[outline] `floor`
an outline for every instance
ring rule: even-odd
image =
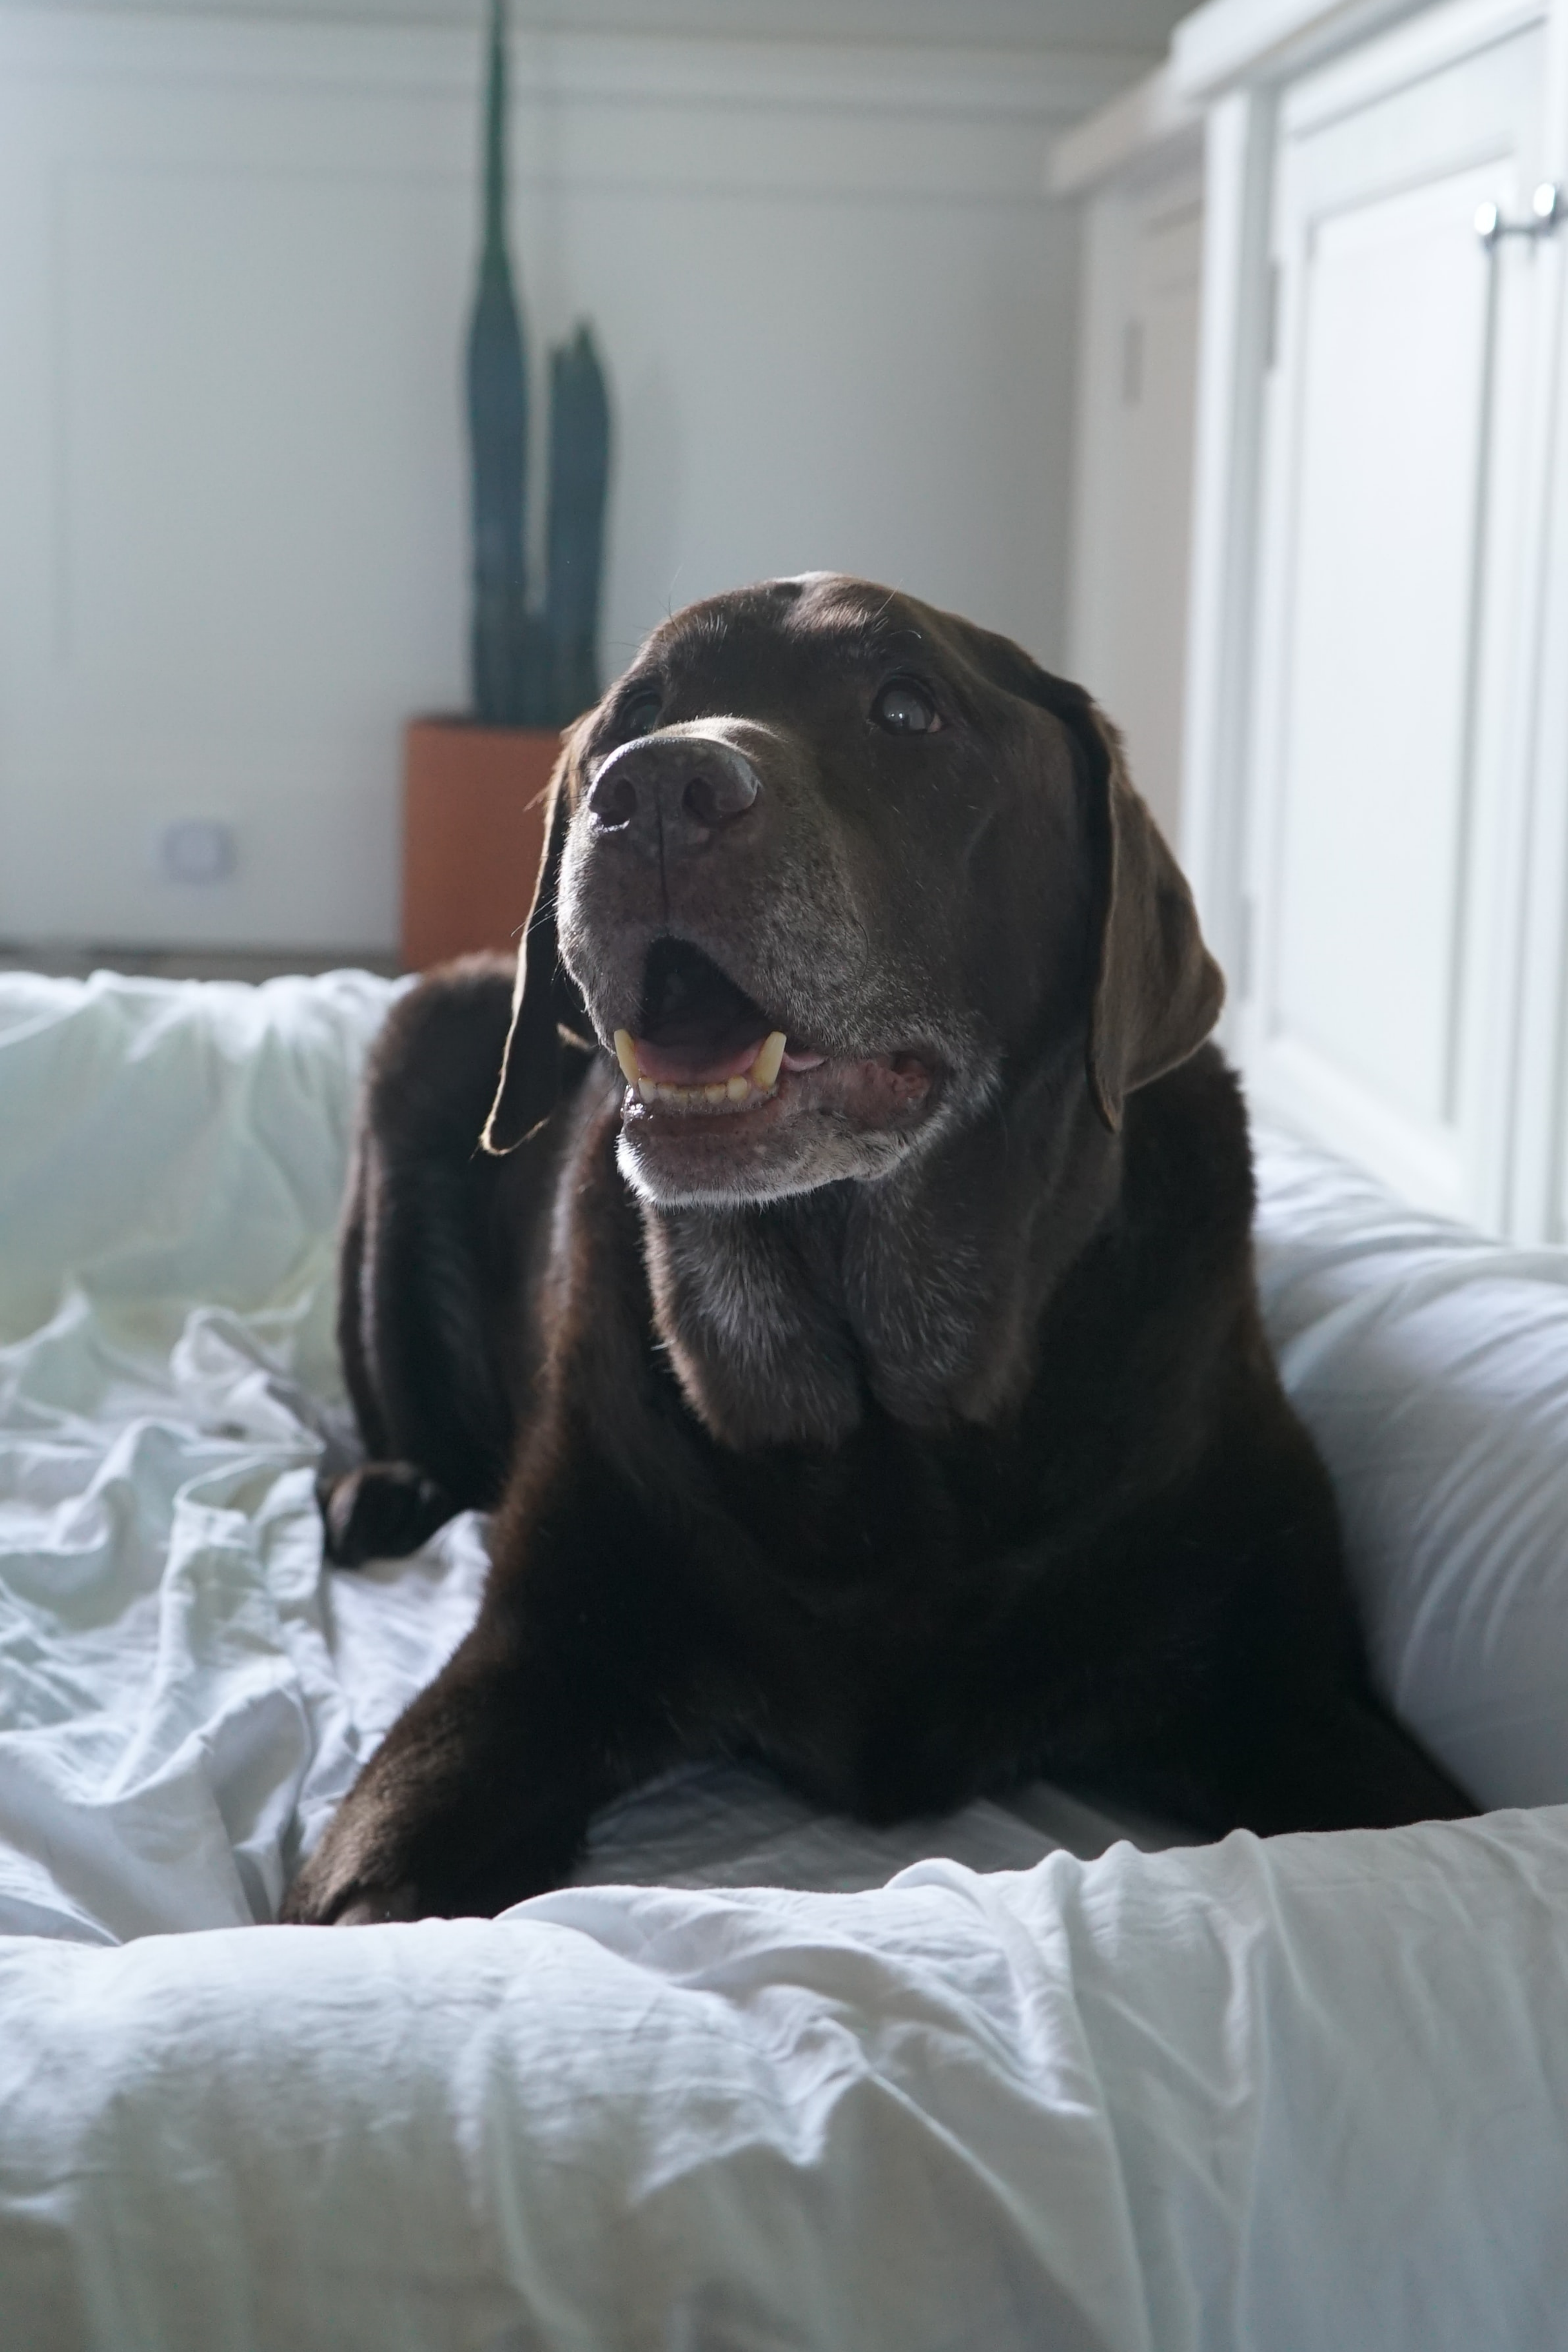
[[[384,976],[395,976],[401,968],[396,955],[348,948],[334,950],[275,949],[153,948],[111,943],[86,944],[62,942],[22,943],[0,940],[0,971],[29,971],[62,977],[84,978],[99,968],[135,976],[234,980],[255,982],[285,973],[317,973],[345,967],[367,970]]]

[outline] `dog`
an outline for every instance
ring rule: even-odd
[[[341,1349],[368,1460],[324,1488],[329,1552],[342,1564],[413,1549],[460,1507],[495,1508],[491,1572],[474,1629],[372,1758],[288,1895],[286,1918],[338,1924],[496,1910],[567,1877],[596,1808],[684,1759],[756,1758],[817,1804],[877,1823],[945,1811],[1039,1774],[1210,1835],[1395,1823],[1475,1810],[1375,1696],[1352,1607],[1328,1477],[1281,1391],[1261,1327],[1251,1258],[1252,1171],[1239,1085],[1210,1039],[1224,993],[1185,884],[1091,698],[997,635],[870,583],[818,573],[714,597],[672,617],[566,741],[549,799],[545,854],[517,969],[477,959],[427,979],[392,1012],[372,1059],[342,1247]]]

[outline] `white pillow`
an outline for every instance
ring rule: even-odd
[[[195,1300],[246,1312],[278,1302],[330,1267],[360,1076],[368,1046],[402,984],[345,970],[313,978],[284,977],[259,985],[132,979],[103,971],[84,982],[19,973],[0,975],[0,1346],[34,1331],[56,1312],[71,1285],[86,1286],[100,1304]]]
[[[1539,1805],[1568,1800],[1568,1252],[1512,1250],[1400,1204],[1369,1179],[1277,1129],[1256,1129],[1258,1173],[1258,1263],[1265,1315],[1287,1388],[1319,1444],[1337,1488],[1353,1578],[1380,1680],[1397,1713],[1485,1806]]]

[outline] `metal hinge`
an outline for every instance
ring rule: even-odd
[[[1535,239],[1553,234],[1565,211],[1562,187],[1555,182],[1544,181],[1536,187],[1531,201],[1530,218],[1513,223],[1505,219],[1498,205],[1490,202],[1479,205],[1473,217],[1474,232],[1489,251],[1503,238],[1516,236]]]

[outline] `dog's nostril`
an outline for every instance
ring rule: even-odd
[[[702,825],[712,828],[744,814],[757,800],[761,783],[749,761],[737,753],[706,761],[689,777],[682,795],[685,810]]]
[[[602,831],[617,829],[629,824],[636,815],[637,802],[635,782],[624,768],[612,767],[598,777],[588,795],[588,805],[595,830]]]

